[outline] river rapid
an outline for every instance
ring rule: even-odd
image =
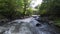
[[[46,23],[39,22],[36,20],[34,19],[36,18],[31,17],[30,18],[22,19],[20,19],[9,22],[6,24],[2,26],[0,26],[0,34],[60,34],[60,31],[58,27],[57,29],[57,27],[53,25],[49,25],[49,24],[45,22]],[[39,26],[36,26],[37,23],[39,23]]]

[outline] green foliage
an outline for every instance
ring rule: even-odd
[[[7,17],[9,16],[10,18],[14,13],[13,12],[15,11],[15,7],[13,3],[12,4],[12,0],[7,1],[9,0],[0,0],[1,4],[0,2],[0,14]]]
[[[60,18],[54,20],[55,23],[53,24],[60,26]]]
[[[40,9],[39,12],[40,10],[40,15],[42,11],[43,14],[48,14],[56,15],[60,14],[60,0],[43,0],[43,1],[39,9]],[[45,12],[46,13],[44,13],[44,12]]]
[[[60,0],[43,0],[43,1],[40,7],[39,8],[40,13],[41,15],[51,17],[49,18],[54,19],[54,22],[57,22],[55,24],[60,26]],[[57,19],[57,20],[56,21],[56,19]]]
[[[33,12],[32,8],[28,8],[25,14],[28,15],[32,15],[33,13]]]
[[[23,15],[24,16],[25,12],[27,15],[29,10],[29,15],[31,10],[29,8],[28,10],[31,0],[0,0],[0,14],[6,17],[7,18],[12,19],[19,18]],[[27,10],[27,14],[26,12]]]

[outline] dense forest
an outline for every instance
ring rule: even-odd
[[[43,0],[43,1],[40,7],[39,6],[40,15],[44,17],[48,17],[48,19],[50,19],[54,21],[54,23],[55,21],[57,25],[60,25],[60,0]]]
[[[30,16],[34,14],[41,15],[43,17],[48,17],[48,19],[50,19],[57,23],[57,26],[59,24],[60,26],[60,0],[42,0],[42,4],[39,5],[35,7],[35,10],[31,8],[33,7],[30,6],[31,0],[0,0],[0,19],[6,19],[4,18],[9,19],[21,19],[21,18],[26,16]]]
[[[0,0],[0,13],[1,17],[0,18],[3,18],[14,19],[22,17],[25,15],[28,15],[32,13],[32,9],[29,7],[31,0]]]

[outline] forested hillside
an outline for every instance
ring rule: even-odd
[[[4,18],[13,19],[20,18],[24,16],[25,15],[29,15],[30,14],[31,15],[32,14],[32,10],[29,5],[30,5],[31,0],[0,0],[0,15],[2,15],[1,18],[4,16]]]
[[[41,16],[45,16],[52,20],[54,20],[57,24],[57,21],[59,25],[60,23],[60,0],[43,0],[43,1],[40,7],[39,8],[40,14]]]

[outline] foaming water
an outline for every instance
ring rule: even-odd
[[[37,28],[36,24],[39,23],[39,22],[34,19],[36,18],[31,17],[30,18],[24,19],[15,20],[11,22],[8,23],[8,24],[1,27],[0,26],[0,30],[1,34],[55,34],[60,34],[59,32],[57,33],[56,32],[55,27],[47,24],[47,23],[44,24],[40,23],[42,25],[38,27]]]

